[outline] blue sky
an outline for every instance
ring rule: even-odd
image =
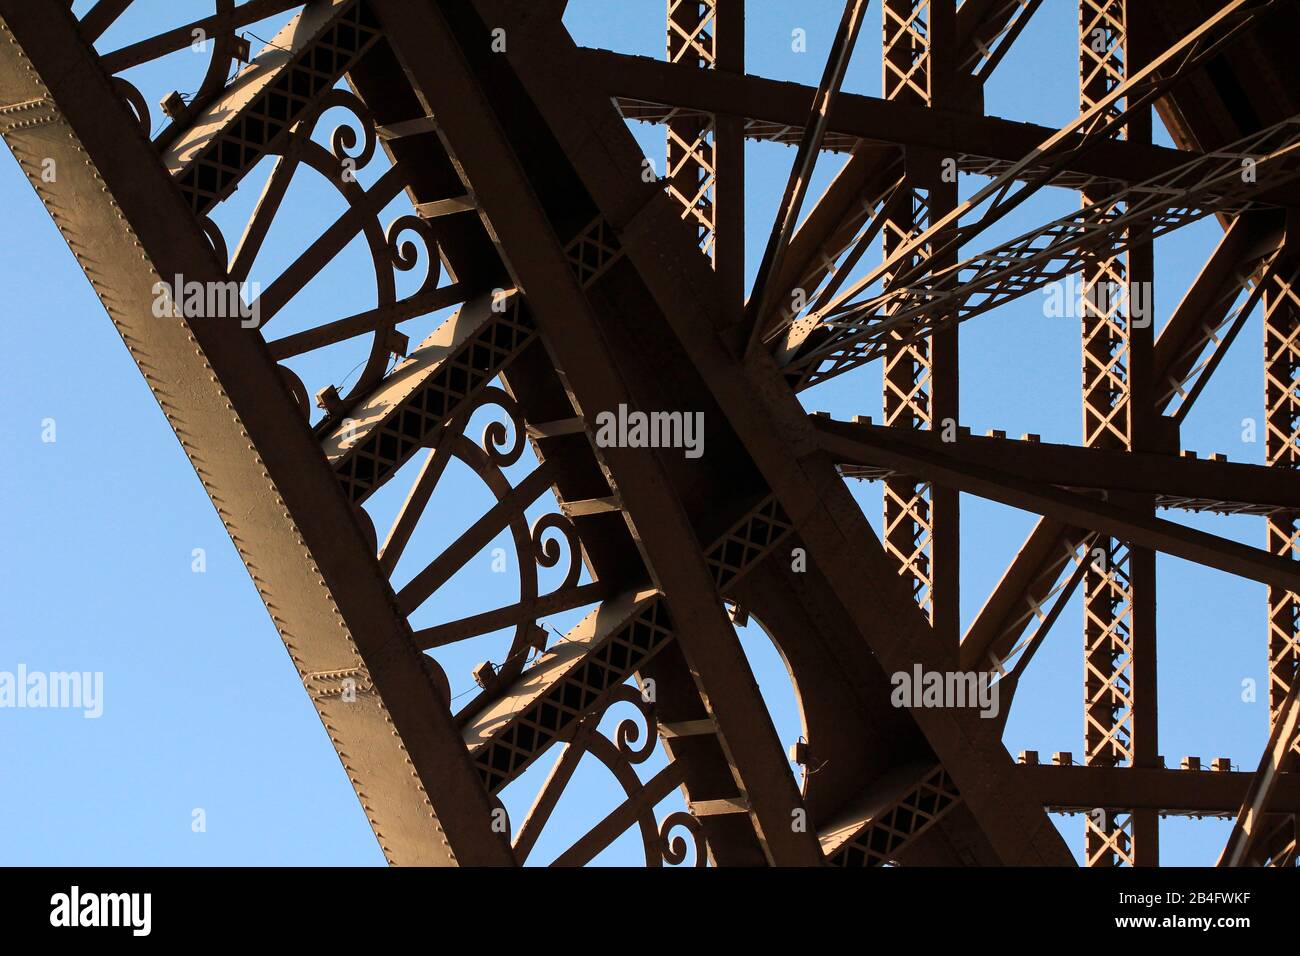
[[[7,150],[0,150],[0,291],[9,307],[0,334],[6,360],[0,427],[11,465],[0,473],[0,532],[4,540],[0,670],[87,671],[104,673],[104,716],[87,720],[77,711],[0,709],[0,759],[9,781],[0,791],[0,864],[383,864],[379,848],[261,602],[179,445],[77,264]],[[1267,731],[1264,587],[1162,555],[1158,565],[1161,749],[1171,767],[1186,753],[1253,769]],[[1077,444],[1081,436],[1078,320],[1044,317],[1041,297],[1032,295],[962,326],[962,421],[979,434],[992,427]],[[1067,122],[1077,109],[1074,3],[1053,0],[1040,11],[986,87],[986,110],[993,115],[1051,125]],[[1005,739],[1009,750],[1082,751],[1082,617],[1077,597],[1057,624],[1019,689]],[[836,0],[749,0],[746,58],[749,72],[816,85],[843,5]],[[1264,446],[1241,441],[1241,421],[1262,413],[1261,325],[1251,319],[1183,428],[1183,447],[1259,463]],[[1035,520],[1031,515],[963,496],[963,622],[974,616]],[[663,0],[571,0],[566,20],[579,43],[662,57]],[[355,242],[275,320],[275,336],[373,305],[375,279],[368,253]],[[302,173],[251,277],[265,287],[342,209],[337,194]],[[466,469],[453,466],[396,573],[402,584],[481,514],[491,498]],[[412,617],[418,628],[514,601],[514,578],[490,570],[492,544]],[[747,259],[753,277],[794,153],[790,147],[747,145]],[[1163,324],[1221,234],[1216,223],[1204,220],[1157,243],[1156,325]],[[584,765],[532,858],[545,863],[622,799],[603,771]],[[752,624],[741,636],[784,743],[801,733],[794,692],[772,643]],[[99,42],[101,52],[211,12],[210,2],[137,0],[134,11]],[[805,404],[837,415],[880,415],[880,372],[872,366],[809,391]],[[1212,864],[1227,834],[1227,821],[1167,820],[1161,826],[1166,864]],[[208,59],[186,50],[130,73],[152,107],[170,88],[194,89]],[[472,665],[504,654],[501,635],[489,635],[437,654],[457,696],[472,690]],[[844,87],[879,96],[880,9],[873,3]],[[295,364],[311,392],[328,382],[344,385],[360,357],[353,342]],[[1050,188],[1012,216],[1000,238],[1078,208],[1077,194]],[[1263,519],[1169,514],[1163,516],[1258,546],[1263,544]],[[232,248],[267,173],[265,162],[215,216]],[[382,535],[414,472],[409,466],[369,506]],[[510,787],[505,801],[517,826],[547,768],[539,765]],[[626,834],[598,862],[638,863],[640,841]],[[637,141],[662,167],[663,129],[633,125]],[[843,159],[824,154],[808,198],[810,207]],[[880,489],[861,483],[854,490],[879,529]],[[1081,849],[1082,820],[1056,818],[1073,850]],[[445,312],[403,325],[415,342],[445,317]],[[1252,677],[1262,689],[1257,703],[1241,701],[1241,682]],[[386,167],[381,156],[358,174],[366,186]],[[424,263],[397,283],[406,294],[418,287]],[[807,53],[792,52],[790,38],[796,27],[807,32]],[[401,197],[380,217],[384,225],[404,212]],[[250,31],[267,40],[280,23],[268,21]],[[676,794],[659,807],[659,817],[682,805]],[[193,571],[195,549],[203,549],[207,570]],[[41,440],[48,418],[55,422],[55,442]],[[192,828],[196,808],[205,812],[206,831]],[[551,619],[561,632],[581,614]],[[526,460],[507,473],[517,480],[531,465]],[[486,414],[468,429],[478,439]],[[542,588],[559,579],[542,569]]]

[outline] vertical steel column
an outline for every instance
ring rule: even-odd
[[[1084,758],[1088,765],[1150,767],[1158,766],[1155,657],[1155,553],[1112,538],[1098,537],[1089,556],[1084,583]],[[1082,289],[1083,440],[1087,446],[1138,449],[1150,446],[1155,420],[1152,410],[1153,307],[1152,298],[1154,266],[1151,243],[1138,241],[1127,255],[1098,254],[1084,267]],[[1125,79],[1142,55],[1130,32],[1126,0],[1080,0],[1080,107],[1087,111]],[[1101,808],[1086,818],[1086,860],[1089,865],[1155,865],[1158,860],[1158,816],[1154,811],[1128,812],[1115,808]],[[1146,111],[1132,117],[1116,134],[1131,141],[1151,142],[1151,113]],[[1126,500],[1130,507],[1152,509],[1152,501]],[[1084,192],[1081,201],[1086,205],[1104,198]]]
[[[714,114],[714,156],[716,180],[714,194],[714,264],[720,280],[724,300],[734,312],[728,318],[739,320],[744,308],[746,283],[745,270],[744,207],[745,184],[744,141],[745,118],[737,115]],[[742,76],[745,72],[744,41],[744,0],[711,0],[716,12],[715,69]]]
[[[1265,407],[1265,461],[1268,466],[1293,469],[1300,468],[1300,254],[1287,250],[1264,294]],[[1269,589],[1269,694],[1270,722],[1275,721],[1291,687],[1293,671],[1300,659],[1300,595],[1274,588]],[[1269,516],[1267,524],[1267,546],[1270,552],[1285,557],[1300,558],[1300,512]]]
[[[725,298],[739,319],[744,297],[744,163],[744,117],[680,111],[666,124],[668,189],[683,206],[683,217],[694,220],[702,249],[709,255],[724,284]],[[744,0],[667,0],[667,59],[674,63],[692,64],[702,69],[716,69],[740,75],[744,74]]]
[[[884,483],[884,545],[910,579],[915,599],[927,614],[938,635],[955,649],[960,635],[958,574],[959,542],[958,492],[903,478],[889,478]],[[955,78],[955,3],[951,0],[883,0],[883,96],[920,106],[941,106],[950,101]],[[892,344],[885,357],[883,377],[883,405],[885,425],[923,429],[955,430],[958,416],[958,333],[956,325],[924,338]],[[885,257],[957,205],[956,159],[908,148],[905,158],[907,198],[899,212],[886,220],[883,231]],[[899,265],[906,271],[931,252],[929,243]],[[955,262],[955,250],[932,265],[935,270]]]
[[[716,178],[713,114],[693,112],[676,113],[666,125],[666,153],[668,190],[683,206],[683,218],[694,220],[701,247],[712,259],[715,245],[714,197]],[[669,62],[693,65],[701,69],[714,69],[716,60],[714,32],[716,14],[715,3],[705,0],[667,0],[667,58]]]
[[[1264,291],[1265,425],[1265,464],[1279,468],[1300,469],[1300,251],[1291,246],[1284,250],[1276,272]],[[1270,728],[1277,726],[1300,663],[1300,595],[1277,588],[1269,588],[1268,640]],[[1271,553],[1300,560],[1300,511],[1271,515],[1267,520],[1267,548]],[[1296,842],[1295,817],[1278,821],[1270,841]]]

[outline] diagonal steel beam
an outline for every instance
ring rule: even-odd
[[[603,277],[621,256],[616,240],[583,210],[545,207],[546,197],[535,192],[498,122],[500,83],[512,84],[503,57],[491,51],[485,26],[468,3],[380,2],[374,8],[429,115],[437,116],[438,128],[470,189],[480,200],[480,210],[570,385],[585,417],[621,405],[637,406],[605,352],[604,337],[582,289]],[[609,447],[600,450],[627,511],[655,518],[635,522],[635,530],[666,600],[682,645],[736,772],[737,781],[772,862],[815,864],[822,859],[814,835],[791,827],[792,813],[800,807],[799,796],[773,728],[691,528],[656,459],[634,449]],[[519,112],[511,126],[513,135],[527,135],[527,99],[516,85],[506,101]],[[529,42],[513,17],[495,21],[506,24],[511,52]],[[564,216],[572,232],[560,239],[548,224],[547,213]],[[533,7],[528,18],[551,27],[560,26]],[[483,74],[491,75],[494,86],[485,86]]]
[[[583,717],[595,711],[611,691],[639,671],[675,637],[665,602],[657,591],[648,590],[629,593],[607,601],[588,615],[506,691],[472,717],[463,730],[465,742],[486,789],[495,794],[516,777],[553,744],[571,734]]]
[[[536,341],[500,371],[503,385],[527,417],[526,431],[541,464],[558,463],[555,492],[562,502],[610,495],[610,486],[560,371],[555,368],[543,342]],[[348,77],[384,128],[419,131],[382,140],[383,148],[412,175],[409,197],[418,209],[441,196],[465,196],[465,187],[428,120],[388,42],[383,40]],[[650,579],[632,532],[620,511],[573,517],[585,560],[598,583],[585,592],[588,601],[598,601]],[[684,794],[688,802],[736,794],[737,788],[729,758],[715,732],[663,738],[663,748],[682,770]],[[638,678],[656,689],[655,711],[661,726],[686,721],[713,723],[680,648],[673,642],[648,661]],[[511,284],[478,214],[445,218],[439,223],[457,227],[440,233],[439,243],[451,260],[457,275],[476,276],[480,288]],[[710,856],[718,865],[762,865],[767,859],[748,814],[709,815],[700,820]],[[424,647],[502,624],[504,617],[558,612],[549,595],[526,607],[507,608],[416,633],[415,638]],[[390,570],[402,551],[403,541],[441,472],[440,453],[429,460],[398,524],[385,543],[381,561]],[[720,9],[720,29],[734,30],[735,0]],[[500,691],[495,687],[465,706],[460,716],[475,712]],[[737,33],[721,43],[720,56],[734,50]],[[576,599],[585,589],[580,587],[562,592]]]
[[[441,325],[402,363],[349,412],[349,416],[324,438],[323,449],[353,503],[364,501],[432,439],[435,434],[488,383],[509,366],[533,340],[535,333],[532,318],[520,295],[513,293],[476,298]]]
[[[0,17],[0,129],[77,256],[186,450],[272,616],[390,862],[416,864],[509,864],[514,859],[504,837],[491,831],[489,801],[470,764],[444,699],[403,618],[345,499],[257,332],[220,318],[160,319],[153,314],[156,284],[179,273],[191,282],[224,281],[225,274],[200,226],[90,50],[85,46],[65,5],[3,0]],[[51,183],[40,176],[44,159],[54,159],[59,173]],[[14,113],[13,104],[35,104]]]
[[[378,30],[365,0],[321,0],[308,6],[275,36],[265,50],[235,76],[214,101],[196,114],[186,130],[181,131],[163,152],[163,163],[174,177],[194,214],[203,215],[235,189],[241,178],[289,132],[378,39]]]
[[[193,45],[196,34],[212,36],[231,31],[303,5],[303,0],[248,0],[236,6],[231,6],[212,14],[105,54],[102,59],[104,68],[111,73],[117,73]],[[97,38],[94,34],[101,32],[102,19],[88,14],[82,21],[82,32],[92,41]]]
[[[80,22],[81,31],[87,43],[93,44],[129,7],[133,0],[96,0],[93,6],[82,18]]]
[[[1259,847],[1263,822],[1267,817],[1274,794],[1284,772],[1294,772],[1300,765],[1300,680],[1293,679],[1291,689],[1277,716],[1259,764],[1242,804],[1227,842],[1218,862],[1218,866],[1235,867],[1243,865]]]
[[[722,410],[718,428],[732,427],[743,448],[731,462],[754,481],[753,468],[777,496],[808,547],[808,554],[854,621],[860,643],[875,652],[883,668],[898,670],[921,659],[941,669],[947,661],[927,645],[918,611],[908,601],[863,516],[827,457],[819,451],[800,407],[765,350],[757,350],[754,363],[743,366],[725,334],[713,276],[681,227],[671,199],[659,190],[633,189],[641,155],[617,114],[571,65],[577,50],[560,26],[530,16],[524,4],[479,0],[474,5],[486,22],[507,23],[515,42],[504,57],[544,117],[582,188],[599,215],[592,223],[606,249],[617,243],[618,260],[601,266],[621,290],[621,302],[650,297],[654,306],[623,322],[656,329],[657,338],[689,357],[692,373]],[[1070,857],[1050,821],[1002,779],[1011,773],[1010,759],[994,734],[969,715],[917,707],[913,713],[1005,862],[1033,860],[1065,864]],[[635,348],[618,352],[621,369],[643,381],[654,372]],[[508,89],[510,71],[497,61],[488,67]],[[598,138],[604,146],[599,153],[583,147]]]
[[[809,183],[829,122],[830,113],[844,76],[867,8],[867,0],[846,0],[842,18],[831,46],[820,84],[814,96],[802,138],[793,161],[787,183],[751,293],[750,312],[745,319],[747,348],[753,348],[759,340],[772,299],[771,279],[780,273],[790,238],[797,224]]]
[[[878,782],[863,793],[853,808],[823,831],[819,836],[830,865],[846,868],[880,866],[892,863],[914,843],[960,804],[962,797],[941,765],[919,768],[903,768]]]
[[[900,265],[910,253],[932,242],[939,233],[951,229],[951,236],[942,243],[942,251],[961,246],[1018,207],[1046,183],[1075,156],[1094,149],[1098,143],[1113,139],[1113,133],[1172,87],[1191,70],[1209,60],[1279,4],[1279,0],[1229,0],[1220,9],[1157,56],[1153,56],[1081,111],[1076,119],[1057,130],[962,203],[899,248],[864,282],[871,282]],[[924,261],[902,273],[900,280],[910,284],[921,280],[929,271],[928,263]],[[963,222],[963,218],[983,207],[983,211],[975,221]]]
[[[912,337],[980,315],[1079,270],[1089,257],[1115,255],[1130,248],[1139,224],[1150,223],[1149,236],[1159,237],[1217,211],[1237,215],[1268,205],[1269,187],[1292,181],[1300,175],[1300,121],[1286,120],[1235,143],[1228,149],[1191,160],[1170,176],[1126,188],[1071,214],[943,269],[920,281],[902,284],[865,300],[854,301],[871,283],[865,276],[818,312],[794,323],[779,344],[778,353],[797,387],[804,388],[877,359],[894,336]],[[1242,179],[1242,159],[1257,159],[1261,170],[1259,183]]]
[[[1273,221],[1244,215],[1231,222],[1223,238],[1157,338],[1154,351],[1152,377],[1155,382],[1184,382],[1189,371],[1227,317],[1243,286],[1243,277],[1252,273],[1261,259],[1277,246],[1280,238]],[[962,660],[965,667],[986,667],[1010,653],[1028,616],[1024,613],[1044,601],[1087,533],[1044,517],[1036,525],[967,630],[962,643]],[[1167,412],[1178,395],[1177,389],[1156,389],[1156,412]],[[1189,412],[1199,393],[1193,391],[1181,399],[1180,411]],[[1176,433],[1168,436],[1169,447],[1177,447]]]
[[[961,69],[981,84],[990,76],[1032,17],[1042,5],[1042,0],[964,0],[959,9],[959,26],[962,30],[960,48],[967,51],[966,58],[961,64]]]

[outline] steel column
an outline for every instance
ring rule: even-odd
[[[884,545],[911,584],[913,595],[928,617],[939,640],[956,647],[960,634],[959,579],[959,494],[955,491],[891,476],[884,484]],[[955,88],[955,4],[950,0],[883,0],[883,91],[886,98],[932,108],[946,106]],[[897,336],[884,353],[883,409],[886,426],[932,430],[955,429],[958,418],[958,329],[955,324],[934,334],[906,341]],[[883,230],[885,259],[891,258],[897,245],[909,242],[957,206],[957,159],[910,148],[905,150],[903,195],[886,216]],[[948,237],[941,233],[909,255],[906,268],[913,268]],[[956,259],[955,248],[932,263],[935,269],[953,264]]]
[[[743,296],[744,268],[744,118],[733,114],[689,110],[672,112],[666,126],[666,177],[670,193],[683,205],[683,217],[694,221],[701,248],[710,258],[726,288],[729,300],[738,309]],[[739,75],[744,74],[744,0],[667,0],[667,59],[669,63]]]
[[[1155,683],[1155,553],[1106,536],[1096,541],[1084,577],[1084,753],[1088,765],[1155,767],[1157,738]],[[1136,239],[1125,254],[1093,256],[1082,277],[1084,445],[1093,446],[1115,443],[1130,449],[1149,447],[1152,421],[1151,380],[1154,272],[1151,242]],[[1138,45],[1132,41],[1126,0],[1080,0],[1080,107],[1083,114],[1096,107],[1140,66]],[[1105,807],[1101,825],[1088,816],[1086,858],[1089,865],[1140,864],[1158,863],[1158,818],[1145,811],[1128,813]],[[1114,134],[1129,141],[1150,142],[1151,111],[1145,110],[1133,114]],[[1086,207],[1106,197],[1085,192],[1081,196]]]
[[[1300,253],[1289,231],[1278,270],[1264,288],[1265,410],[1265,460],[1273,468],[1292,470],[1300,468]],[[1300,654],[1300,593],[1272,586],[1268,593],[1268,646],[1270,726],[1276,734],[1285,718],[1285,702],[1294,698]],[[1267,547],[1270,552],[1293,560],[1300,557],[1300,510],[1268,516],[1267,523]],[[1264,818],[1273,824],[1269,842],[1296,844],[1296,817],[1286,818]]]

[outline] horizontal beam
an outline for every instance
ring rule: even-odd
[[[1005,470],[967,462],[954,455],[923,448],[858,427],[855,434],[843,434],[842,424],[815,418],[823,449],[838,462],[887,468],[997,502],[1039,514],[1227,572],[1292,591],[1300,591],[1300,563],[1166,520],[1125,509],[1101,500],[1029,481]]]
[[[1210,815],[1231,817],[1236,814],[1246,795],[1254,774],[1240,771],[1186,770],[1075,765],[1020,764],[1016,766],[1017,781],[1047,809],[1062,812],[1087,812],[1093,809],[1151,810],[1170,815]],[[1267,806],[1271,812],[1300,813],[1300,774],[1280,774]]]
[[[813,87],[751,75],[739,75],[595,49],[580,48],[580,62],[594,85],[602,86],[622,105],[631,100],[697,112],[740,116],[750,120],[747,137],[798,143],[816,91]],[[1055,132],[1048,127],[962,112],[913,106],[903,102],[842,92],[830,109],[826,147],[848,152],[859,140],[929,148],[947,156],[1011,162],[1022,160]],[[1164,147],[1114,140],[1103,142],[1072,161],[1065,174],[1128,183],[1163,175],[1189,160],[1194,154]],[[667,120],[667,114],[645,109],[627,118],[655,121]]]
[[[948,442],[939,432],[891,428],[877,425],[826,421],[822,431],[852,440],[861,435],[873,436],[956,457],[970,464],[1005,470],[1030,481],[1061,487],[1121,492],[1155,496],[1157,506],[1238,513],[1265,514],[1283,510],[1300,510],[1300,483],[1288,472],[1257,465],[1146,452],[1135,452],[993,437],[981,437],[959,432]],[[850,467],[845,473],[855,477],[888,477],[863,468],[858,474]]]

